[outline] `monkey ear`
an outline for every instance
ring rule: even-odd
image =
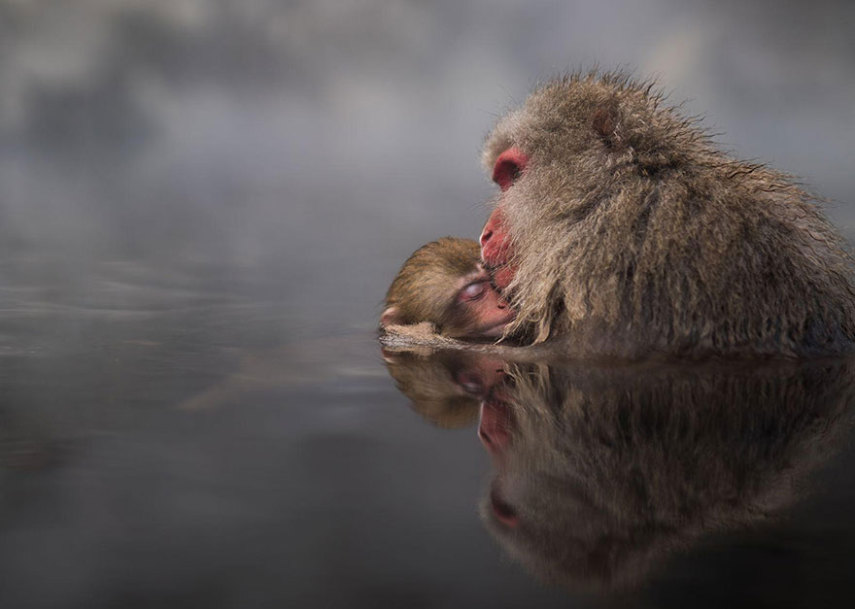
[[[609,149],[619,149],[623,144],[623,139],[621,136],[621,129],[620,112],[616,103],[612,102],[606,102],[594,111],[591,120],[591,124],[594,131],[602,140]]]
[[[385,327],[391,325],[403,325],[403,318],[400,309],[396,306],[391,306],[384,310],[380,319],[380,326]]]

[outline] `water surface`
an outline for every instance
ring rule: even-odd
[[[854,455],[849,446],[849,363],[835,362],[810,368],[627,370],[544,362],[538,365],[474,360],[468,355],[413,356],[381,353],[374,331],[293,334],[281,303],[224,286],[201,271],[189,277],[118,262],[67,288],[9,281],[3,291],[0,433],[0,604],[11,607],[216,606],[565,606],[720,606],[739,599],[770,606],[851,602],[855,495],[851,474]],[[552,542],[576,551],[577,572],[553,571],[542,555],[527,560],[495,519],[494,500],[516,509],[521,520],[533,515]],[[417,392],[415,402],[397,390],[386,365],[401,382],[401,361],[438,399],[431,410]],[[504,458],[483,439],[509,429]],[[502,403],[518,426],[506,427]],[[485,402],[489,416],[477,422]]]

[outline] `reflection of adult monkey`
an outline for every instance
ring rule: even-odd
[[[504,402],[484,404],[480,433],[494,459],[497,472],[481,508],[486,525],[507,550],[543,579],[573,587],[622,587],[635,583],[668,554],[695,541],[707,533],[765,520],[792,502],[800,477],[828,456],[845,425],[843,415],[855,400],[855,369],[850,361],[837,361],[820,365],[698,366],[603,369],[575,367],[509,366],[513,381],[506,389]]]
[[[495,269],[494,278],[518,313],[510,333],[526,329],[539,342],[565,336],[558,349],[573,353],[638,357],[650,353],[698,357],[712,354],[810,356],[851,351],[855,337],[855,302],[848,259],[837,236],[808,195],[783,174],[762,166],[736,161],[719,152],[694,124],[661,105],[662,97],[621,75],[575,76],[553,81],[535,92],[522,108],[502,120],[487,141],[482,159],[502,191],[481,236],[483,261]]]

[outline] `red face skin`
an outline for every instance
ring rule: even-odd
[[[498,396],[494,396],[481,402],[481,407],[478,434],[483,445],[492,458],[498,470],[499,474],[491,486],[490,497],[490,507],[497,521],[509,528],[518,527],[520,520],[515,508],[506,500],[502,487],[505,453],[511,444],[515,421],[511,407]]]
[[[478,356],[474,358],[465,365],[454,371],[453,376],[455,383],[464,390],[467,394],[480,399],[484,399],[497,389],[505,380],[505,363],[501,360]]]
[[[500,396],[490,396],[490,398],[482,401],[481,405],[478,435],[487,452],[495,458],[500,459],[510,443],[514,421],[512,411],[509,405],[501,400]]]
[[[507,288],[514,276],[515,268],[509,264],[512,254],[503,208],[503,197],[499,197],[499,203],[488,220],[480,236],[481,252],[481,258],[487,268],[492,272],[494,284],[501,290]],[[528,162],[528,157],[517,148],[513,147],[503,152],[498,158],[494,167],[492,179],[500,188],[503,193],[507,192],[523,173]]]
[[[515,313],[504,299],[492,285],[489,274],[479,266],[479,270],[477,274],[465,278],[463,286],[457,293],[457,303],[463,310],[467,319],[473,320],[469,332],[470,336],[498,337],[503,334],[505,326],[515,318]]]

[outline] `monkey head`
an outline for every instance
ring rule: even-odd
[[[385,309],[381,317],[381,327],[429,322],[435,325],[438,333],[451,337],[497,337],[502,335],[505,327],[516,315],[492,284],[490,275],[479,261],[480,250],[477,241],[447,237],[430,243],[418,249],[405,263],[388,290]]]
[[[506,331],[518,335],[523,329],[536,343],[559,335],[572,336],[572,348],[632,356],[653,352],[677,355],[792,354],[838,353],[855,342],[855,296],[850,277],[849,258],[813,200],[787,176],[762,166],[737,161],[718,151],[703,130],[663,104],[661,95],[621,74],[587,74],[560,78],[535,91],[522,107],[501,120],[486,141],[482,161],[501,190],[480,238],[482,260],[517,315]]]

